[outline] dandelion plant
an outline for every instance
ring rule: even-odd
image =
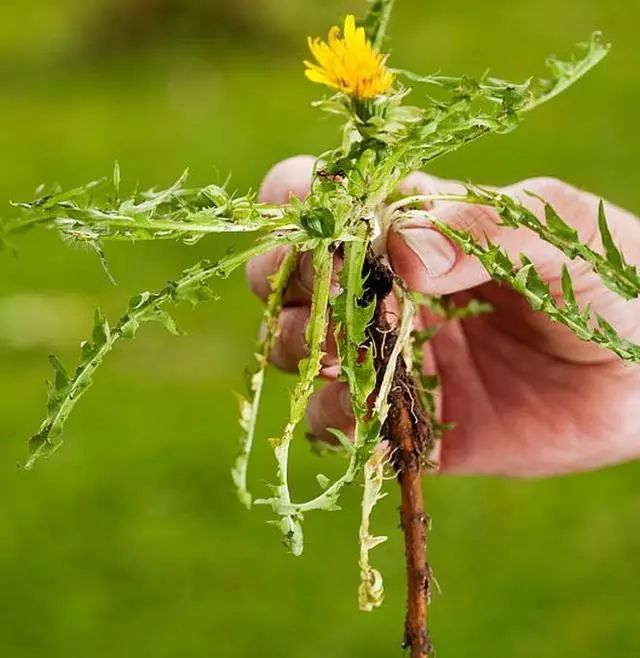
[[[568,59],[549,58],[547,76],[515,84],[487,75],[476,81],[466,76],[424,75],[391,67],[385,49],[387,25],[394,0],[371,0],[368,14],[360,21],[348,15],[342,27],[332,26],[327,40],[309,38],[312,59],[304,63],[307,79],[329,88],[332,94],[314,103],[319,110],[342,118],[341,141],[316,159],[309,196],[279,205],[261,204],[254,195],[232,193],[224,186],[188,187],[186,174],[170,187],[123,195],[117,165],[112,176],[68,191],[39,189],[33,201],[14,204],[17,217],[0,224],[0,242],[9,244],[22,232],[38,227],[56,230],[66,240],[91,246],[106,267],[103,245],[109,241],[176,240],[192,245],[210,233],[254,233],[251,247],[196,264],[173,278],[160,290],[134,296],[120,319],[111,324],[98,309],[91,338],[82,344],[79,364],[70,372],[53,355],[49,358],[55,374],[50,384],[45,419],[30,440],[26,470],[61,447],[64,427],[72,410],[91,385],[96,372],[119,340],[134,338],[145,322],[160,322],[172,333],[180,333],[169,309],[185,301],[194,305],[216,298],[210,284],[217,277],[227,277],[253,257],[284,245],[288,252],[272,279],[263,319],[264,328],[247,375],[247,391],[240,401],[240,442],[232,477],[240,501],[247,507],[264,504],[271,509],[285,547],[296,556],[304,552],[303,520],[312,510],[336,510],[343,489],[356,483],[362,493],[359,560],[360,575],[359,604],[366,611],[382,604],[383,578],[371,563],[370,552],[386,538],[372,533],[372,512],[394,476],[401,491],[401,525],[406,544],[407,610],[403,644],[413,658],[433,655],[426,622],[432,579],[426,556],[427,517],[423,502],[422,476],[436,442],[447,431],[434,413],[438,382],[421,374],[422,349],[437,329],[416,330],[414,320],[420,305],[452,318],[491,310],[478,299],[461,309],[446,298],[415,296],[392,272],[380,246],[389,228],[415,215],[427,221],[484,266],[491,277],[521,294],[534,310],[567,327],[582,341],[592,341],[629,362],[640,362],[640,347],[622,338],[607,320],[578,305],[568,269],[562,272],[562,297],[553,294],[525,253],[517,263],[498,245],[442,223],[429,210],[433,201],[444,200],[494,207],[506,228],[527,228],[574,260],[580,260],[619,296],[629,299],[640,296],[640,275],[626,260],[611,236],[602,204],[599,219],[602,253],[581,242],[577,233],[543,198],[544,221],[514,197],[469,183],[462,193],[402,194],[399,184],[409,173],[484,136],[514,130],[528,111],[558,95],[601,61],[609,49],[597,32]],[[315,273],[310,317],[306,330],[307,356],[302,360],[280,436],[270,438],[276,469],[266,497],[255,498],[249,486],[249,466],[256,430],[266,372],[278,331],[278,320],[287,286],[301,253],[310,252]],[[344,474],[332,481],[318,474],[316,496],[301,501],[290,486],[289,454],[320,370],[330,329],[338,346],[340,380],[348,385],[355,421],[353,438],[335,430],[336,442],[347,458]],[[333,294],[332,279],[335,261],[340,263],[339,292]]]

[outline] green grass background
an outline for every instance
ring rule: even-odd
[[[15,469],[42,414],[48,350],[72,364],[98,303],[114,318],[134,292],[155,287],[197,259],[222,253],[231,241],[211,239],[192,247],[171,244],[109,247],[106,251],[119,286],[111,287],[92,254],[66,247],[53,233],[21,238],[17,257],[3,252],[0,264],[0,656],[10,658],[201,658],[205,656],[296,658],[400,656],[404,581],[395,495],[390,496],[375,517],[375,529],[391,538],[374,556],[386,576],[387,600],[382,609],[366,615],[356,609],[358,491],[347,492],[343,512],[308,517],[306,553],[297,560],[285,554],[263,510],[247,513],[235,502],[228,476],[237,436],[233,390],[242,388],[242,367],[250,357],[260,308],[247,293],[242,275],[217,284],[222,301],[178,316],[190,335],[177,339],[148,326],[135,343],[119,346],[69,423],[64,449],[30,474]],[[336,125],[318,116],[308,103],[322,91],[302,78],[306,34],[323,34],[338,13],[361,9],[362,2],[273,0],[238,3],[237,14],[201,21],[197,2],[173,3],[173,18],[124,38],[121,22],[107,18],[109,1],[25,0],[0,5],[0,215],[10,215],[8,200],[29,198],[37,183],[58,181],[67,187],[107,173],[119,158],[126,185],[167,183],[189,165],[196,184],[219,179],[233,171],[232,186],[255,188],[271,163],[298,152],[319,152],[337,140]],[[640,655],[638,463],[601,472],[540,482],[453,478],[431,479],[425,484],[433,525],[431,559],[444,593],[433,600],[432,625],[439,656],[450,658],[587,658]],[[607,61],[570,92],[533,114],[516,133],[482,142],[436,164],[436,174],[501,184],[531,175],[557,175],[640,212],[637,115],[640,102],[640,57],[636,46],[640,6],[630,0],[451,1],[399,0],[393,24],[392,63],[427,72],[434,70],[480,74],[487,68],[518,79],[540,71],[546,53],[563,53],[594,29],[603,29],[615,47]],[[260,430],[266,435],[278,431],[292,379],[273,374]],[[333,473],[342,465],[331,458],[319,463],[301,441],[294,472],[301,491],[310,491],[315,472]],[[271,477],[272,459],[262,446],[253,464],[256,487]],[[228,4],[214,0],[208,6],[222,10]]]

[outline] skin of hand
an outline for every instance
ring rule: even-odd
[[[460,304],[477,297],[492,304],[495,312],[475,318],[445,322],[429,345],[423,366],[425,372],[437,373],[443,381],[438,410],[443,421],[457,423],[440,444],[436,458],[443,473],[540,477],[593,469],[640,458],[640,366],[625,364],[608,351],[575,338],[566,328],[531,310],[523,298],[508,288],[491,281],[481,264],[466,255],[425,221],[415,220],[391,228],[386,243],[387,261],[412,290],[429,294],[449,294]],[[443,222],[470,230],[479,240],[485,235],[508,251],[513,261],[526,252],[555,295],[561,296],[560,268],[566,262],[573,279],[578,303],[607,318],[626,339],[640,342],[640,300],[626,301],[607,289],[584,263],[568,259],[527,229],[500,228],[497,214],[489,207],[438,201],[430,211]],[[552,178],[533,178],[504,189],[543,218],[543,204],[525,192],[532,192],[547,200],[567,222],[577,229],[581,239],[597,250],[602,249],[596,220],[599,198]],[[293,372],[306,352],[304,329],[308,319],[313,270],[309,254],[301,255],[286,296],[276,345],[271,360],[277,367]],[[314,435],[327,438],[327,426],[350,432],[353,422],[347,386],[335,380],[338,372],[335,345],[330,338],[322,376],[330,381],[311,398],[307,419]],[[284,203],[292,194],[302,198],[307,194],[314,160],[309,156],[297,156],[277,164],[265,177],[261,190],[262,201]],[[611,204],[605,204],[611,231],[630,263],[640,264],[640,219]],[[286,248],[257,257],[247,265],[247,275],[252,290],[264,300],[270,292],[267,277],[277,269]],[[415,172],[401,184],[406,193],[462,192],[461,185]],[[434,323],[424,311],[420,323]]]

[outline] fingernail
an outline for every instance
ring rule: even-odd
[[[399,229],[399,234],[407,246],[420,260],[430,277],[437,278],[449,272],[456,263],[457,253],[453,244],[443,235],[434,229],[423,227],[407,227]]]
[[[348,386],[342,389],[339,395],[340,404],[345,414],[350,418],[354,416],[351,396]]]
[[[340,368],[339,364],[332,363],[327,365],[323,365],[321,370],[320,375],[328,379],[337,379],[340,372]]]

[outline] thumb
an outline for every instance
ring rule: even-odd
[[[395,272],[415,291],[433,295],[449,294],[472,288],[487,282],[491,278],[477,258],[467,256],[451,241],[437,230],[427,219],[416,214],[391,228],[387,237],[387,248],[390,261]],[[488,240],[505,249],[515,263],[520,253],[525,252],[534,263],[540,274],[547,280],[559,276],[563,255],[526,228],[513,229],[501,226],[498,213],[491,207],[455,202],[440,202],[435,205],[431,213],[444,223],[457,229],[470,231],[473,238],[482,243]],[[532,179],[504,189],[505,193],[528,205],[534,212],[542,214],[542,205],[524,191],[527,190],[549,198],[546,179]]]

